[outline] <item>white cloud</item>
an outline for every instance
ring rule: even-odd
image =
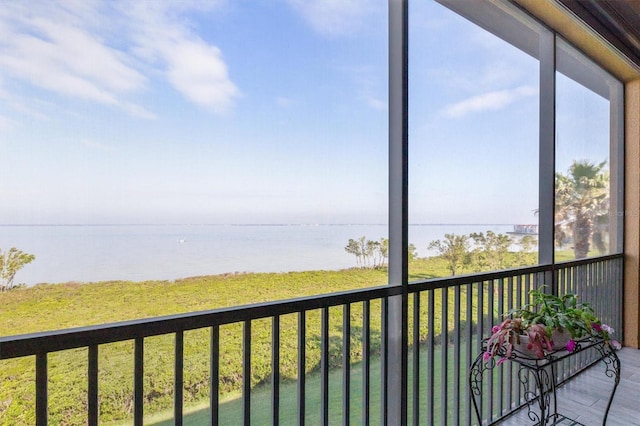
[[[144,84],[146,79],[142,74],[127,64],[122,54],[116,50],[106,45],[87,29],[76,28],[50,21],[44,18],[37,18],[32,21],[34,29],[43,33],[43,39],[50,41],[32,40],[36,42],[41,42],[42,51],[33,53],[31,59],[38,60],[34,56],[40,54],[54,67],[54,71],[64,71],[81,77],[117,92],[127,92],[140,89]]]
[[[170,82],[188,99],[203,106],[211,108],[219,112],[227,110],[239,93],[238,89],[229,78],[226,66],[219,49],[213,46],[209,46],[197,40],[182,40],[173,45],[170,49],[163,51],[167,65],[167,74]]]
[[[330,36],[334,36],[348,34],[358,30],[363,25],[363,21],[366,16],[371,13],[375,4],[375,0],[288,0],[292,7],[300,13],[307,20],[314,30],[323,35]]]
[[[81,140],[82,145],[83,145],[91,149],[93,149],[101,151],[111,151],[112,147],[96,141],[92,139],[85,139]]]
[[[522,69],[503,61],[498,60],[479,65],[470,62],[463,66],[451,67],[433,67],[429,63],[429,68],[425,68],[424,72],[428,75],[430,79],[438,81],[439,85],[446,88],[453,93],[477,93],[479,87],[489,90],[500,90],[506,86],[513,86],[521,83],[527,74]]]
[[[362,101],[368,107],[375,110],[387,110],[387,103],[382,94],[386,92],[386,81],[382,82],[376,70],[371,66],[361,66],[357,67],[347,68],[346,71],[354,82],[356,87],[358,100]]]
[[[283,108],[287,108],[295,104],[295,100],[289,97],[283,96],[275,98],[275,101],[278,106]]]
[[[190,102],[221,112],[229,108],[239,91],[230,79],[220,50],[190,32],[190,23],[184,12],[194,9],[201,11],[217,6],[221,1],[197,2],[192,1],[134,2],[122,2],[83,0],[68,0],[63,2],[6,2],[0,10],[0,77],[4,76],[68,97],[86,100],[118,108],[133,116],[148,119],[157,117],[135,97],[150,89],[148,76],[161,75]]]
[[[445,116],[452,118],[460,118],[470,114],[490,110],[498,110],[506,107],[521,98],[535,95],[537,91],[534,87],[528,86],[521,86],[515,89],[494,91],[471,97],[446,107],[444,111]]]
[[[11,126],[11,122],[7,117],[0,115],[0,131],[4,131],[9,129]]]
[[[190,31],[183,21],[172,18],[173,13],[169,13],[167,8],[173,5],[186,6],[181,3],[164,3],[139,2],[129,12],[135,25],[132,29],[135,45],[134,50],[140,57],[149,61],[160,63],[169,82],[188,100],[218,112],[223,112],[229,109],[239,95],[239,90],[231,80],[222,53],[218,47],[208,44]]]
[[[121,102],[120,107],[132,116],[144,119],[148,119],[150,120],[157,119],[157,115],[140,105],[134,103],[126,102]]]
[[[387,108],[387,104],[383,101],[372,96],[368,96],[364,98],[366,103],[370,108],[377,110],[386,110]]]
[[[25,81],[29,84],[69,97],[74,97],[122,108],[124,95],[141,90],[147,79],[127,62],[126,55],[106,44],[98,32],[93,33],[87,28],[82,27],[77,15],[71,14],[64,7],[52,8],[50,3],[35,3],[25,10],[14,10],[16,19],[10,19],[7,13],[0,14],[0,26],[5,26],[4,41],[0,41],[0,67],[12,78]],[[92,9],[86,7],[78,9],[80,12],[93,13]],[[87,17],[88,23],[95,20]]]

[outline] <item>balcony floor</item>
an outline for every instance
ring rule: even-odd
[[[603,364],[597,364],[570,381],[558,389],[558,412],[586,426],[602,425],[602,418],[614,380],[605,376]],[[618,354],[621,364],[621,379],[614,398],[607,420],[607,426],[640,426],[640,350],[629,348],[623,348]],[[520,426],[532,423],[527,416],[527,411],[525,407],[501,423],[501,426]],[[560,425],[574,424],[566,421]]]

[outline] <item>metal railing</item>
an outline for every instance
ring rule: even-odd
[[[489,335],[492,327],[503,320],[503,314],[528,302],[529,290],[545,285],[559,294],[571,292],[579,295],[581,301],[590,303],[601,320],[616,329],[616,336],[622,336],[622,305],[623,255],[607,256],[560,263],[554,267],[540,266],[458,277],[432,280],[409,285],[413,300],[412,341],[412,373],[411,388],[413,424],[436,424],[467,425],[474,424],[467,373],[469,367],[481,349],[481,340]],[[490,424],[514,412],[525,404],[525,397],[517,366],[512,363],[505,363],[495,369],[484,385],[481,412],[483,419]],[[598,353],[587,351],[562,363],[557,369],[558,383],[564,382],[599,359]],[[421,382],[425,382],[426,392],[420,392]],[[426,313],[421,307],[426,299]],[[424,334],[425,329],[436,332]],[[441,321],[447,317],[446,325]],[[536,390],[532,387],[526,391]]]
[[[252,326],[258,327],[264,321],[270,321],[270,412],[268,417],[273,425],[283,420],[281,406],[281,373],[284,354],[281,339],[284,333],[294,333],[297,341],[296,368],[296,424],[329,424],[336,410],[345,425],[355,422],[367,425],[386,419],[384,382],[387,373],[383,353],[387,338],[384,326],[389,315],[388,302],[390,297],[403,294],[403,287],[386,286],[325,295],[95,326],[0,338],[0,360],[35,356],[35,418],[38,425],[48,424],[50,403],[48,389],[52,379],[49,375],[48,361],[50,353],[77,348],[87,348],[86,422],[90,425],[99,424],[99,374],[105,374],[99,363],[100,345],[133,340],[133,423],[141,426],[145,421],[145,340],[153,336],[174,335],[174,423],[181,426],[184,417],[185,331],[205,328],[209,330],[209,406],[207,416],[211,424],[226,424],[220,413],[221,377],[221,328],[234,323],[242,328],[240,353],[241,409],[238,420],[244,424],[252,423],[252,396],[256,388],[252,380],[253,354],[258,350],[252,336]],[[622,277],[623,255],[612,255],[548,266],[539,266],[411,283],[407,288],[408,376],[408,419],[411,424],[474,425],[467,374],[470,365],[480,349],[480,342],[501,319],[504,312],[526,302],[530,289],[555,281],[558,293],[574,292],[593,305],[604,322],[621,331]],[[517,409],[524,403],[523,391],[510,362],[498,367],[486,385],[481,411],[484,419],[491,423]],[[594,361],[587,356],[567,364],[558,372],[561,380],[566,380]],[[307,407],[311,385],[306,382],[311,370],[319,376],[319,406]],[[319,316],[320,331],[311,330],[306,321]],[[309,352],[319,350],[319,362],[310,361]],[[330,398],[337,388],[340,394],[340,405]],[[338,386],[334,375],[336,371],[342,377]],[[372,325],[381,330],[380,334],[372,333]],[[282,320],[286,317],[288,326],[283,327]],[[375,388],[379,378],[381,390]]]

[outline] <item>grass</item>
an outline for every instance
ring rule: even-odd
[[[251,393],[251,424],[270,424],[272,413],[271,390],[267,384],[253,389]],[[306,380],[305,423],[312,425],[320,423],[321,397],[319,390],[321,385],[319,373],[315,372],[307,375]],[[329,375],[329,424],[341,424],[343,419],[342,402],[343,391],[342,387],[343,369],[333,369]],[[297,425],[297,382],[289,382],[280,385],[280,426]],[[379,424],[379,416],[381,404],[381,359],[377,356],[371,358],[370,371],[370,404],[371,425]],[[351,365],[350,419],[353,424],[359,424],[363,414],[362,397],[362,363],[358,362]],[[220,424],[242,424],[242,398],[238,395],[220,403]],[[190,408],[184,416],[184,423],[193,426],[209,426],[210,410],[208,402]],[[170,426],[174,424],[173,411],[165,411],[146,418],[144,423],[155,426]],[[442,368],[440,356],[435,356],[434,363],[435,392],[439,391],[440,385],[439,380]],[[451,371],[453,364],[453,354],[448,357],[449,368],[448,383],[449,389],[458,389],[458,385],[454,383]],[[427,390],[427,380],[423,374],[420,378],[420,395],[424,401]],[[420,411],[420,423],[424,424],[427,417],[427,407],[423,401]],[[434,423],[439,423],[441,415],[441,406],[434,406]],[[413,358],[410,351],[409,366],[409,384],[414,380],[412,366]],[[427,350],[423,346],[420,353],[422,366],[426,365]],[[461,380],[466,380],[466,369],[460,373]],[[466,409],[465,402],[461,402],[460,412]],[[450,409],[447,415],[450,423],[453,416]],[[408,402],[411,423],[411,398]],[[461,351],[466,350],[464,341],[461,346]],[[439,344],[434,351],[439,354],[440,349]]]
[[[176,281],[122,282],[109,282],[86,285],[75,283],[36,286],[0,294],[0,335],[11,335],[64,328],[224,307],[385,284],[386,271],[352,269],[341,271],[315,271],[278,274],[232,274],[190,278]],[[82,423],[86,404],[86,386],[87,350],[82,349],[50,354],[49,359],[50,421],[55,424]],[[99,346],[100,411],[103,422],[127,418],[132,410],[133,370],[132,341]],[[0,373],[0,424],[32,424],[34,420],[34,357],[2,361]],[[156,412],[172,405],[173,382],[172,373],[173,335],[145,339],[145,390],[147,394],[146,411]],[[195,330],[185,333],[185,403],[192,404],[207,398],[209,336],[207,330]],[[236,390],[241,380],[237,360],[241,352],[240,325],[234,324],[221,328],[221,394],[226,395]],[[252,385],[256,386],[265,380],[270,370],[269,350],[271,327],[269,321],[256,321],[252,324],[254,349]],[[319,312],[310,312],[308,319],[309,350],[308,373],[316,369],[319,358]],[[283,379],[297,377],[295,355],[297,339],[282,337]],[[282,317],[282,330],[292,327],[295,317]],[[330,325],[336,330],[341,319],[336,314]],[[340,338],[332,331],[332,339]]]
[[[270,424],[272,412],[271,391],[267,384],[253,389],[251,395],[251,419],[253,424]],[[321,407],[320,382],[320,376],[317,371],[306,375],[306,411],[305,420],[306,424],[318,424]],[[280,408],[279,412],[281,425],[295,425],[297,417],[297,386],[295,382],[290,381],[281,385],[280,390]],[[333,369],[329,376],[329,424],[340,424],[342,417],[342,369]],[[361,418],[362,408],[362,373],[361,362],[352,366],[351,374],[352,380],[351,397],[352,411],[351,418],[353,422]],[[220,424],[242,424],[242,400],[238,395],[223,401],[220,405]],[[370,409],[374,416],[379,412],[380,402],[380,358],[375,356],[372,360],[370,397],[372,401]],[[206,403],[192,408],[188,414],[184,416],[184,424],[195,425],[209,425],[210,409]],[[149,417],[145,422],[151,425],[162,426],[173,425],[173,412],[165,412],[158,415]]]
[[[339,271],[314,271],[285,273],[227,274],[166,281],[46,284],[0,294],[0,335],[11,335],[218,308],[382,285],[387,283],[387,271],[350,269]],[[86,411],[86,393],[87,349],[79,349],[49,354],[49,419],[52,424],[83,424]],[[100,417],[103,423],[117,423],[129,418],[132,412],[133,378],[133,343],[129,341],[99,346]],[[0,424],[34,424],[34,356],[0,362]],[[173,403],[173,335],[145,338],[145,411],[152,414],[166,411]],[[198,407],[208,398],[209,330],[193,330],[185,333],[185,407]],[[241,385],[241,324],[231,324],[220,328],[220,388],[225,410],[238,411],[233,398]],[[259,396],[270,375],[271,322],[267,320],[252,321],[252,387]],[[281,317],[281,374],[284,386],[290,386],[301,372],[297,372],[297,316],[289,315]],[[319,365],[320,311],[310,311],[307,317],[307,357],[305,374],[310,378],[309,389],[314,389],[313,381]],[[410,265],[411,281],[448,275],[445,262],[438,258],[416,260]],[[330,339],[331,367],[339,367],[341,362],[340,345],[342,338],[342,308],[330,309]],[[352,361],[360,360],[361,304],[354,304],[351,311],[352,333]],[[380,305],[372,303],[372,352],[379,351],[380,321]],[[436,293],[435,334],[439,333],[444,324],[451,324],[453,296],[449,296],[449,320],[441,318],[441,292]],[[260,407],[260,397],[256,395],[254,402],[256,417],[269,411]],[[285,401],[296,392],[283,392],[283,418],[289,418]],[[419,332],[425,337],[428,331],[424,325]],[[423,302],[420,316],[427,313]],[[341,373],[337,368],[332,375]],[[332,392],[332,398],[340,393]]]

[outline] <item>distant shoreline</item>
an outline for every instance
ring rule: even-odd
[[[211,275],[237,272],[278,272],[320,270],[339,270],[357,266],[356,258],[344,249],[349,240],[363,238],[375,241],[389,237],[389,227],[385,224],[357,224],[343,223],[321,224],[186,224],[182,225],[164,224],[34,224],[0,225],[2,237],[0,249],[14,247],[36,256],[35,261],[21,270],[16,277],[16,282],[27,284],[73,282],[172,280],[187,276]],[[431,253],[428,248],[431,241],[444,238],[446,233],[467,234],[491,230],[499,234],[513,230],[513,225],[473,224],[416,224],[409,225],[409,242],[415,245],[418,256],[423,257]]]

